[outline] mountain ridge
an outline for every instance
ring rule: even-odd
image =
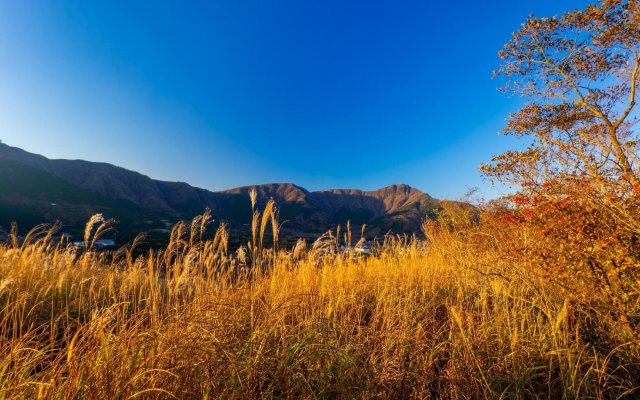
[[[367,224],[378,234],[388,231],[403,233],[418,231],[422,218],[439,207],[440,201],[417,189],[404,184],[394,184],[376,190],[334,189],[311,191],[293,183],[271,183],[245,186],[219,191],[213,191],[192,186],[188,183],[157,180],[143,174],[108,163],[81,160],[51,159],[0,142],[0,187],[5,188],[0,195],[0,225],[7,224],[12,218],[21,222],[16,208],[30,209],[35,218],[41,216],[43,222],[52,222],[57,219],[72,225],[82,223],[92,212],[102,212],[107,215],[113,214],[121,217],[126,214],[126,223],[137,224],[127,219],[137,214],[152,221],[148,224],[150,229],[162,229],[163,222],[189,218],[201,213],[207,208],[211,209],[215,218],[237,227],[245,226],[250,216],[250,202],[248,192],[255,187],[259,204],[263,204],[272,197],[280,209],[282,218],[287,221],[283,237],[314,236],[348,220],[357,225]],[[29,187],[30,180],[49,183]],[[133,230],[144,230],[142,225]]]

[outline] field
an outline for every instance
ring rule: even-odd
[[[621,320],[576,301],[531,268],[529,260],[504,258],[501,240],[470,240],[470,230],[430,229],[425,239],[390,237],[369,258],[335,250],[343,241],[341,234],[328,235],[307,246],[301,242],[292,250],[277,249],[277,239],[266,246],[266,236],[277,238],[277,229],[265,232],[277,215],[271,202],[263,213],[254,211],[252,245],[245,251],[229,254],[224,226],[211,238],[204,234],[210,214],[174,228],[168,248],[135,258],[132,246],[113,253],[85,251],[53,241],[47,227],[18,242],[0,245],[0,397],[8,399],[33,398],[45,399],[292,398],[630,398],[640,395],[639,341]],[[89,243],[108,229],[108,222],[96,217],[89,222],[85,238]]]
[[[640,0],[580,1],[406,2],[303,2],[164,4],[156,6],[120,4],[3,2],[0,13],[0,117],[3,139],[47,153],[40,155],[0,142],[0,400],[269,399],[640,399]],[[429,187],[435,197],[395,180]],[[508,140],[503,145],[494,138],[497,123]],[[194,179],[210,189],[194,187],[176,179]],[[225,184],[242,185],[264,183],[219,191]],[[300,179],[313,190],[283,180]],[[344,187],[352,183],[364,185],[366,190]],[[493,88],[509,97],[499,101]],[[119,166],[140,166],[140,173]]]

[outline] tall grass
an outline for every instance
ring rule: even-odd
[[[83,250],[52,240],[53,234],[42,226],[23,241],[0,245],[0,399],[261,398],[632,398],[640,395],[637,363],[640,359],[637,343],[616,339],[614,335],[600,341],[585,331],[616,332],[615,321],[600,319],[577,308],[555,288],[527,274],[524,266],[501,260],[490,246],[480,248],[455,232],[432,234],[427,242],[411,238],[388,237],[373,257],[355,257],[351,252],[335,253],[340,234],[327,235],[309,248],[300,240],[292,251],[264,246],[265,229],[271,224],[273,238],[278,236],[277,210],[272,202],[261,212],[253,202],[253,238],[247,250],[231,255],[227,248],[227,232],[223,225],[211,239],[205,234],[210,212],[173,228],[167,248],[134,258],[132,246],[109,254]],[[93,232],[104,232],[109,221],[91,220],[85,243],[94,242]]]

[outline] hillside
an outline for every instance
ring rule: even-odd
[[[367,223],[369,235],[379,235],[387,232],[404,233],[417,232],[421,219],[438,208],[440,201],[408,185],[393,185],[374,191],[364,191],[352,189],[335,189],[311,192],[292,183],[275,183],[242,187],[216,192],[194,187],[186,183],[159,181],[142,174],[109,164],[79,160],[54,160],[0,143],[0,225],[6,229],[14,220],[25,230],[39,223],[61,221],[72,231],[80,229],[90,215],[99,212],[118,221],[118,231],[123,241],[142,231],[160,235],[166,233],[166,228],[177,220],[190,218],[210,208],[217,222],[224,221],[233,227],[242,236],[250,217],[249,191],[254,187],[258,195],[258,203],[263,204],[272,197],[278,205],[283,226],[281,237],[285,240],[300,237],[314,237],[350,219],[355,228]]]

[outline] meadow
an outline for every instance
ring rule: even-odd
[[[482,4],[483,14],[465,4],[451,3],[449,13],[426,7],[442,26],[417,17],[418,25],[385,32],[386,19],[401,21],[399,9],[415,14],[414,7],[357,6],[352,13],[315,11],[303,17],[260,17],[260,9],[280,10],[273,5],[250,10],[250,24],[238,24],[218,10],[214,19],[197,9],[203,26],[234,26],[232,37],[248,37],[254,29],[260,40],[222,46],[232,57],[205,47],[217,42],[217,33],[196,33],[178,40],[185,27],[198,24],[172,9],[167,24],[150,17],[157,7],[141,7],[146,24],[105,21],[95,25],[66,9],[53,26],[79,21],[83,29],[64,34],[64,56],[100,65],[110,53],[126,57],[104,65],[122,67],[111,77],[106,67],[90,73],[78,67],[67,77],[55,57],[55,35],[46,35],[31,57],[21,53],[55,14],[37,13],[37,22],[9,22],[29,37],[16,43],[19,77],[33,69],[23,62],[31,59],[47,67],[33,79],[11,84],[10,114],[34,116],[89,116],[85,125],[57,127],[37,118],[36,125],[9,124],[16,132],[49,138],[52,132],[73,131],[58,145],[104,142],[78,132],[123,135],[114,151],[130,154],[134,164],[161,162],[163,171],[196,168],[203,182],[243,181],[260,160],[266,160],[259,177],[286,171],[324,181],[379,178],[410,165],[434,165],[409,175],[427,181],[464,183],[458,162],[491,146],[487,130],[500,112],[511,109],[502,132],[520,142],[479,167],[484,179],[498,190],[491,201],[417,201],[415,195],[376,204],[387,218],[411,211],[416,218],[412,236],[385,235],[368,253],[358,250],[369,233],[351,231],[349,223],[310,242],[283,243],[279,239],[282,222],[273,199],[250,192],[251,211],[243,190],[212,193],[181,183],[157,181],[108,164],[51,160],[5,145],[2,222],[20,218],[25,225],[70,217],[73,210],[83,211],[80,221],[100,209],[130,226],[165,234],[165,214],[188,219],[206,207],[217,207],[216,219],[246,225],[235,213],[246,204],[251,230],[243,247],[229,247],[240,236],[222,224],[213,229],[211,211],[173,226],[166,247],[154,248],[156,238],[140,236],[116,251],[101,251],[95,245],[115,223],[96,214],[88,221],[79,247],[61,237],[59,224],[38,226],[21,238],[15,225],[7,240],[0,240],[0,399],[640,399],[640,0],[604,0],[548,18],[529,15],[498,52],[500,63],[493,75],[501,91],[520,99],[497,107],[472,79],[474,72],[486,70],[474,48],[480,41],[494,48],[501,8],[510,11],[512,4]],[[95,108],[50,109],[34,95],[22,100],[37,112],[11,112],[29,87],[56,92],[43,98],[75,97]],[[283,221],[306,205],[307,191],[290,184],[281,210]],[[179,98],[178,93],[188,93],[186,76],[207,93],[222,93],[212,82],[222,82],[232,96]],[[372,197],[361,191],[354,205],[336,201],[327,228],[337,221],[341,207],[355,216]],[[438,26],[432,45],[411,48],[408,42],[431,25]],[[109,93],[130,93],[121,86],[98,91],[105,83],[132,82],[140,77],[125,102],[109,97]],[[317,13],[331,18],[308,41],[303,33]],[[138,62],[134,44],[141,43],[140,55],[167,53],[160,61]],[[120,123],[110,126],[112,103],[127,111]],[[168,157],[179,149],[201,148],[201,156]],[[292,37],[296,46],[271,49],[266,45]],[[396,77],[425,68],[426,72],[403,83]],[[414,84],[417,98],[433,99],[433,103],[416,104],[408,94]],[[100,27],[123,25],[127,31],[111,34]],[[272,54],[286,61],[281,68],[262,56]],[[111,37],[127,39],[126,48],[108,44]],[[92,36],[101,39],[90,52],[82,52]],[[266,74],[247,77],[245,63]],[[283,32],[270,36],[262,18]],[[363,47],[343,51],[334,46],[342,42]],[[169,27],[166,38],[153,32],[153,26]],[[249,159],[224,150],[246,148]],[[219,70],[202,63],[210,59],[226,67]],[[267,147],[286,142],[280,151],[270,154]],[[369,154],[370,143],[380,144],[380,151]],[[155,143],[171,143],[164,154]],[[144,86],[158,79],[167,87]],[[82,47],[66,40],[81,36]],[[161,100],[154,114],[152,94]],[[386,18],[371,18],[378,7]],[[144,98],[143,108],[128,102]],[[244,128],[230,118],[251,122]],[[257,106],[274,103],[274,112]],[[420,121],[411,138],[411,121]],[[118,10],[117,17],[139,14]],[[49,74],[55,82],[38,84]],[[146,113],[154,125],[141,124]],[[134,66],[149,64],[147,74]],[[216,204],[227,204],[227,217]],[[327,87],[314,93],[312,83]],[[185,70],[162,70],[182,64]],[[257,63],[244,55],[259,54]]]
[[[594,295],[586,302],[568,294],[532,266],[533,258],[507,256],[527,233],[524,228],[507,222],[499,233],[494,212],[453,209],[437,221],[425,221],[425,238],[388,236],[368,257],[337,248],[351,241],[350,232],[331,232],[308,245],[301,241],[292,249],[278,249],[277,209],[271,201],[264,210],[253,209],[253,236],[246,249],[230,253],[227,244],[228,233],[222,225],[213,236],[206,233],[209,213],[173,227],[169,246],[134,257],[136,243],[114,252],[91,252],[90,243],[109,230],[109,222],[97,217],[88,222],[85,238],[90,250],[83,250],[52,239],[56,227],[41,227],[22,240],[0,245],[0,399],[113,399],[300,398],[316,399],[385,398],[634,398],[640,395],[640,341],[627,322],[618,318]]]

